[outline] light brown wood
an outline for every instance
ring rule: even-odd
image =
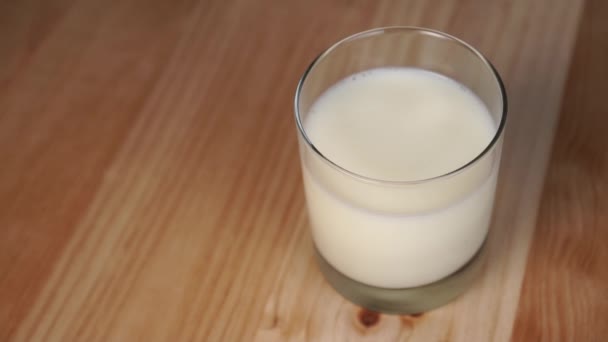
[[[526,320],[540,320],[534,296],[541,281],[527,274],[522,298],[520,292],[526,268],[542,280],[545,262],[535,246],[528,255],[530,242],[548,229],[541,214],[539,234],[534,234],[538,204],[583,1],[421,1],[246,1],[79,0],[25,1],[0,3],[0,340],[14,341],[345,341],[509,341],[518,310]],[[465,39],[489,56],[506,80],[510,108],[495,216],[484,275],[469,292],[448,306],[420,316],[375,316],[345,301],[324,282],[314,262],[300,178],[292,103],[296,82],[313,56],[341,37],[373,26],[414,25],[440,29]],[[523,325],[518,319],[515,334],[519,341],[555,333],[544,331],[545,326]],[[549,249],[561,246],[558,239],[542,248]],[[557,282],[552,291],[564,290]],[[589,293],[587,301],[601,294]]]
[[[608,126],[608,103],[604,98],[605,81],[608,77],[608,26],[605,20],[608,15],[608,2],[594,0],[588,2],[583,16],[569,78],[563,98],[563,107],[543,192],[537,227],[532,243],[513,336],[513,340],[556,341],[605,341],[608,336],[608,268],[606,264],[608,257],[608,138],[605,131]]]

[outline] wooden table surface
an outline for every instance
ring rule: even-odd
[[[608,72],[608,2],[600,0],[408,1],[321,0],[305,1],[261,0],[192,1],[134,0],[21,0],[0,3],[0,341],[568,341],[608,341],[608,102],[604,99]],[[300,175],[292,102],[297,79],[314,56],[339,38],[374,26],[413,25],[439,29],[465,39],[488,56],[503,76],[508,90],[510,111],[492,231],[483,275],[468,292],[445,307],[420,315],[398,317],[367,312],[343,299],[324,281],[314,261]]]

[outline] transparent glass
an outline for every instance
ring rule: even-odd
[[[311,63],[298,84],[295,99],[295,116],[299,134],[300,155],[311,230],[321,270],[330,284],[340,293],[353,302],[374,310],[395,313],[418,313],[444,304],[466,290],[480,269],[482,249],[488,232],[492,211],[507,109],[506,93],[499,75],[487,59],[465,42],[441,32],[416,27],[387,27],[359,33],[342,40],[325,51]],[[325,157],[308,136],[304,124],[310,109],[321,94],[338,82],[356,73],[381,67],[414,67],[442,74],[469,88],[485,104],[495,123],[495,132],[485,149],[467,163],[443,175],[423,180],[387,180],[370,178],[356,173]]]

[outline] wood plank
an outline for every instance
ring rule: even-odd
[[[179,22],[175,15],[163,16],[152,6],[139,12],[139,18],[148,22],[118,34],[117,22],[127,20],[117,4],[98,5],[81,3],[76,6],[72,1],[18,1],[0,3],[0,128],[0,340],[5,341],[15,333],[17,326],[30,308],[57,258],[93,199],[99,186],[108,175],[105,171],[126,138],[168,57]]]
[[[0,256],[0,339],[17,341],[248,340],[399,340],[504,341],[510,338],[545,169],[564,82],[578,24],[581,1],[445,1],[440,4],[424,1],[285,1],[277,0],[181,1],[143,0],[109,1],[65,0],[51,3],[30,0],[2,5],[0,37],[20,37],[0,41],[0,59],[7,68],[0,71],[0,226]],[[341,298],[323,280],[313,260],[299,171],[296,137],[291,108],[296,81],[317,52],[343,36],[375,26],[398,24],[425,26],[447,31],[469,41],[490,57],[505,78],[510,97],[510,113],[487,270],[475,287],[453,304],[419,317],[377,316],[363,311]]]
[[[582,20],[569,77],[564,94],[560,120],[543,192],[537,227],[531,247],[514,332],[514,341],[605,341],[608,336],[608,326],[605,321],[608,316],[608,267],[604,264],[608,258],[608,143],[605,130],[608,126],[608,103],[604,98],[605,83],[608,77],[608,23],[605,19],[608,15],[608,2],[593,0],[587,2]]]

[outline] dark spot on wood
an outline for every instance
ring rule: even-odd
[[[413,314],[405,315],[401,316],[401,321],[403,325],[411,328],[412,327],[423,317],[424,313],[415,313]]]
[[[273,316],[272,324],[272,328],[276,328],[278,326],[279,322],[279,317],[276,315]]]
[[[361,309],[359,312],[358,316],[359,320],[363,326],[368,327],[370,327],[376,325],[380,319],[380,314],[376,312],[365,309]]]

